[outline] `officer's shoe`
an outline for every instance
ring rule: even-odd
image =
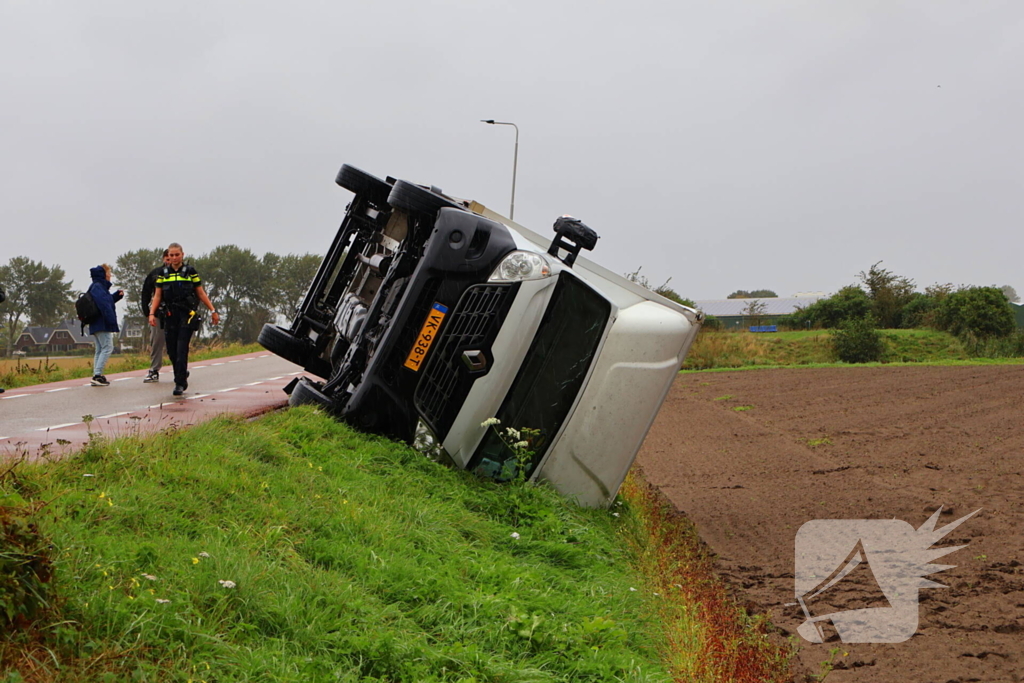
[[[185,387],[179,384],[178,385],[177,384],[172,392],[174,396],[182,396],[185,390]]]
[[[159,382],[159,372],[157,371],[150,370],[147,374],[143,381],[145,383],[150,383]]]
[[[110,383],[105,376],[101,375],[94,375],[91,380],[91,386],[109,386]]]

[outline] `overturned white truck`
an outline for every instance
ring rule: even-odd
[[[581,249],[593,249],[599,236],[579,221],[565,216],[557,220],[552,242],[475,202],[452,198],[438,189],[391,178],[381,179],[345,164],[336,182],[356,195],[290,327],[265,325],[258,340],[264,347],[323,379],[300,378],[287,387],[292,405],[313,403],[356,427],[411,443],[424,433],[457,466],[500,479],[524,472],[525,477],[549,481],[557,490],[587,506],[607,506],[613,500],[698,331],[702,314],[670,301],[578,256]],[[528,445],[514,451],[498,431],[509,427],[529,430]],[[496,416],[501,428],[482,426]]]

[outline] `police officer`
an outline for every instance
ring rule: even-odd
[[[162,320],[167,351],[173,367],[175,385],[173,396],[181,396],[187,388],[188,373],[187,368],[190,339],[200,323],[198,309],[201,302],[210,312],[213,325],[219,324],[220,317],[202,286],[200,277],[192,265],[183,263],[184,254],[180,243],[170,243],[167,252],[168,264],[163,267],[155,282],[156,287],[149,311],[149,324],[155,327],[158,323],[157,314],[163,304]]]

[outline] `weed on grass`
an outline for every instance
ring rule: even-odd
[[[628,516],[580,508],[545,486],[521,482],[500,484],[439,465],[403,446],[362,434],[304,407],[250,422],[224,418],[194,428],[148,437],[95,441],[79,455],[44,465],[23,464],[0,484],[0,495],[18,494],[32,509],[31,520],[47,538],[53,571],[51,606],[15,632],[0,635],[0,668],[33,680],[92,681],[670,681],[674,676],[660,659],[665,651],[659,603],[632,564],[636,558],[620,537]],[[680,649],[673,667],[697,669]]]
[[[654,608],[659,616],[656,622],[668,647],[665,653],[677,681],[705,683],[728,681],[735,683],[781,683],[792,680],[788,666],[794,652],[790,645],[772,641],[769,636],[773,626],[762,616],[751,616],[729,598],[725,584],[714,572],[714,557],[700,539],[692,523],[682,514],[676,511],[658,490],[646,483],[638,469],[633,468],[619,493],[627,501],[629,514],[624,519],[623,532],[647,581],[647,591],[655,599]]]

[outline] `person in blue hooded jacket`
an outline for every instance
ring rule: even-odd
[[[92,386],[109,386],[110,383],[103,374],[105,366],[113,350],[113,335],[119,332],[115,307],[115,303],[123,297],[123,290],[110,293],[112,271],[109,265],[103,264],[90,269],[92,282],[88,290],[99,310],[100,315],[98,319],[89,324],[90,334],[95,337],[94,372],[91,382]]]

